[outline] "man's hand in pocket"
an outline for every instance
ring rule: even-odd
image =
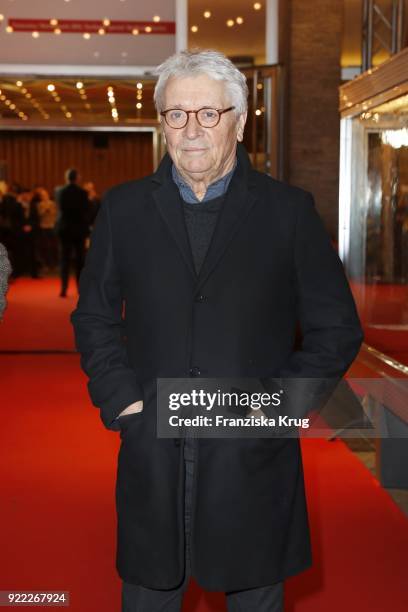
[[[143,409],[143,401],[141,400],[136,402],[135,402],[130,405],[121,412],[116,418],[119,418],[120,416],[141,412]]]

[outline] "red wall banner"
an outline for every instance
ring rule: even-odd
[[[62,33],[81,34],[85,33],[94,34],[99,34],[102,28],[105,34],[134,34],[136,30],[140,34],[175,34],[175,22],[171,21],[163,22],[137,21],[121,21],[109,20],[109,25],[105,25],[103,20],[65,20],[8,18],[8,25],[13,28],[13,32],[25,32],[54,33],[57,28]]]

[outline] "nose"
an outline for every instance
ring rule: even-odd
[[[187,124],[184,129],[185,129],[185,135],[190,139],[194,139],[202,133],[202,128],[198,122],[197,119],[196,115],[194,113],[190,113],[189,115]]]

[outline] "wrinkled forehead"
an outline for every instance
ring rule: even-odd
[[[225,80],[218,80],[205,75],[200,74],[195,76],[175,76],[170,78],[167,82],[164,91],[164,99],[166,108],[170,107],[175,108],[194,109],[203,107],[222,108],[227,104],[231,103],[229,94]]]

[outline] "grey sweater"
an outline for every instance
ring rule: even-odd
[[[7,251],[3,244],[0,243],[0,320],[2,317],[7,304],[6,297],[8,286],[8,279],[10,274],[12,270],[11,265],[8,258]]]

